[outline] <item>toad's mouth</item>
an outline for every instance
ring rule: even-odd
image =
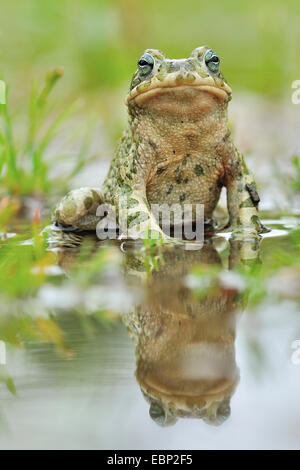
[[[206,408],[210,406],[213,403],[221,402],[227,397],[231,397],[236,387],[238,380],[226,380],[224,379],[217,383],[210,389],[204,390],[201,392],[192,390],[188,391],[189,390],[182,391],[168,390],[166,387],[158,386],[158,384],[146,383],[140,381],[140,386],[145,396],[157,400],[162,403],[167,407],[171,403],[180,409],[188,411],[201,403]]]
[[[176,78],[172,77],[168,77],[163,82],[154,77],[152,78],[151,82],[144,82],[133,89],[126,98],[126,102],[129,106],[134,101],[136,104],[141,105],[145,103],[150,99],[165,95],[167,93],[173,92],[179,95],[184,96],[183,92],[190,90],[194,92],[198,91],[210,94],[222,101],[231,99],[231,89],[223,80],[219,85],[212,77],[202,78],[198,78],[190,81],[185,78],[178,79],[178,75]]]

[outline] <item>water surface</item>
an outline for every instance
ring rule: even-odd
[[[13,384],[6,380],[0,383],[0,447],[4,449],[67,449],[171,449],[276,448],[295,449],[300,447],[300,370],[293,346],[300,339],[299,270],[291,261],[299,255],[295,229],[300,221],[294,216],[266,220],[273,230],[256,246],[230,242],[221,236],[207,239],[201,251],[187,251],[180,248],[147,253],[133,244],[111,244],[105,266],[95,264],[93,275],[87,273],[77,248],[55,250],[55,262],[51,269],[57,280],[40,286],[33,303],[15,306],[12,315],[22,320],[13,325],[8,322],[2,324],[6,337],[15,341],[6,341],[6,365],[1,365],[2,377],[9,377]],[[38,319],[38,333],[34,335],[25,321],[26,314]],[[88,259],[92,262],[105,247],[98,243],[89,250]],[[102,273],[100,277],[94,276],[98,271]]]

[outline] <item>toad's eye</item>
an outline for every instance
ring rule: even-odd
[[[211,72],[215,73],[219,72],[220,59],[219,58],[214,51],[210,50],[208,50],[205,54],[205,62],[208,68]]]
[[[138,67],[140,74],[140,75],[145,76],[151,73],[152,70],[154,65],[154,59],[152,55],[148,53],[146,53],[142,55],[138,62]]]

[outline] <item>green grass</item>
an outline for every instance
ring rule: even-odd
[[[73,168],[66,174],[54,178],[50,176],[51,170],[63,160],[71,159],[69,154],[60,155],[59,150],[53,158],[47,158],[47,153],[50,146],[55,140],[57,132],[74,113],[78,104],[75,100],[54,114],[49,103],[50,94],[63,74],[63,69],[57,68],[46,75],[44,86],[40,89],[36,82],[32,84],[27,115],[25,137],[21,139],[17,130],[9,108],[9,94],[5,104],[0,105],[0,189],[2,193],[20,196],[32,195],[37,196],[45,196],[52,192],[58,193],[66,191],[71,180],[92,158],[89,154],[90,127],[86,134],[74,158],[72,154]]]

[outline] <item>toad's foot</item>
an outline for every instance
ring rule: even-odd
[[[101,216],[96,216],[97,209],[102,202],[102,195],[98,189],[90,188],[81,188],[69,192],[57,205],[54,214],[54,221],[64,230],[76,230],[80,231],[89,230],[95,230],[98,222],[101,220]]]
[[[251,221],[247,220],[246,223],[242,223],[228,224],[219,232],[224,233],[232,232],[232,238],[237,239],[243,239],[244,237],[251,238],[260,238],[260,235],[271,231],[272,230],[262,224],[262,222],[256,214],[251,216]]]

